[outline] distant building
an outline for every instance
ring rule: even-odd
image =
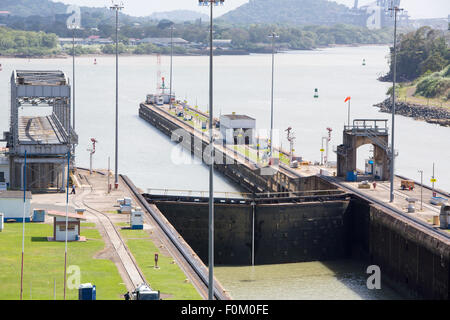
[[[23,191],[11,191],[0,191],[0,212],[4,214],[4,221],[13,220],[19,222],[23,222],[24,208],[24,195]],[[30,222],[31,218],[30,202],[32,197],[30,190],[25,193],[25,222]]]
[[[75,45],[82,45],[86,44],[86,40],[81,38],[74,38],[76,39],[70,38],[60,38],[58,39],[61,46],[63,46],[69,44],[71,45],[73,42],[74,40]]]
[[[86,44],[91,45],[105,45],[112,44],[115,42],[108,38],[101,38],[98,36],[92,36],[87,39]]]
[[[255,119],[245,115],[238,115],[234,113],[230,115],[224,115],[220,116],[220,131],[223,138],[225,144],[244,144],[248,145],[253,144],[254,136],[254,131],[256,127],[256,121]]]
[[[140,44],[151,44],[162,47],[166,47],[171,45],[171,38],[145,38],[140,40],[139,40],[135,43]],[[181,38],[173,38],[173,42],[174,46],[185,46],[189,44],[189,42]]]
[[[48,216],[54,217],[53,238],[54,241],[65,241],[66,237],[66,213],[62,212],[53,211],[49,211]],[[67,233],[67,237],[68,241],[77,241],[81,240],[80,238],[81,220],[87,220],[83,215],[72,213],[68,213]]]
[[[219,48],[227,48],[231,46],[232,42],[232,40],[230,39],[215,39],[217,40],[213,40],[213,46]]]

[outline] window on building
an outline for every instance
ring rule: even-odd
[[[76,224],[70,223],[68,225],[68,231],[74,231],[76,226]],[[61,230],[59,231],[66,231],[66,228],[65,223],[64,225],[60,225],[59,229]]]
[[[5,179],[5,173],[4,172],[0,172],[0,182],[6,182]]]

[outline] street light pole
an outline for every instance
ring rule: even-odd
[[[274,65],[275,45],[275,39],[280,37],[274,32],[268,36],[273,39],[272,40],[272,72],[271,93],[271,117],[270,138],[270,157],[274,156],[273,155],[273,116],[274,96]]]
[[[173,32],[175,28],[174,29],[173,24],[170,28],[171,32],[171,49],[170,68],[170,85],[169,102],[169,108],[172,109],[172,94],[173,76]]]
[[[394,164],[395,158],[395,143],[394,145],[395,137],[395,121],[396,99],[396,78],[397,56],[397,18],[398,12],[403,10],[397,6],[388,9],[394,12],[394,54],[393,77],[393,84],[392,101],[393,99],[392,106],[392,122],[391,147],[390,180],[390,202],[392,203],[394,200],[394,188],[395,168]]]
[[[418,171],[421,175],[421,212],[423,209],[423,170],[418,170]]]
[[[115,4],[109,8],[116,11],[116,32],[115,36],[116,48],[116,105],[115,126],[115,189],[118,189],[118,33],[119,15],[119,11],[124,8],[123,4]]]
[[[210,64],[209,87],[209,123],[210,145],[210,159],[209,182],[209,242],[208,246],[209,262],[209,271],[208,294],[208,300],[214,300],[214,195],[213,182],[214,168],[213,123],[213,50],[213,6],[219,4],[223,5],[224,0],[199,0],[199,6],[210,6],[210,46]]]

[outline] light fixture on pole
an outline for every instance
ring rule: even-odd
[[[273,32],[268,36],[273,39],[272,40],[272,72],[271,93],[271,117],[270,138],[270,157],[274,156],[273,155],[273,117],[274,97],[274,66],[275,46],[275,39],[280,37],[274,32]]]
[[[397,56],[397,20],[398,12],[403,10],[398,7],[393,5],[389,10],[394,12],[394,46],[393,51],[394,51],[393,74],[393,80],[392,103],[392,126],[391,141],[390,156],[391,160],[390,167],[390,202],[394,202],[394,188],[395,168],[394,164],[395,158],[395,121],[396,99],[396,78]]]
[[[115,33],[116,51],[116,104],[115,127],[115,189],[118,189],[118,37],[119,11],[123,9],[124,8],[123,3],[119,4],[113,4],[110,8],[110,9],[115,11],[116,13],[116,29]]]
[[[199,6],[210,6],[210,65],[209,88],[209,123],[210,145],[210,162],[209,185],[209,243],[208,247],[209,257],[209,275],[208,296],[209,300],[214,300],[214,199],[213,180],[214,168],[213,127],[213,55],[213,7],[216,5],[223,5],[224,0],[199,0]]]

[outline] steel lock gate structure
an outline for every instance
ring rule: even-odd
[[[73,155],[74,146],[78,143],[78,138],[71,125],[71,87],[69,81],[64,72],[60,71],[27,71],[17,70],[12,72],[11,81],[11,100],[10,131],[4,133],[4,140],[6,140],[9,151],[10,169],[10,189],[23,189],[23,182],[25,151],[27,156],[27,189],[36,192],[64,191],[66,184],[67,155],[69,151]],[[51,108],[52,112],[45,115],[20,115],[19,110],[22,111],[31,106],[38,110],[42,110],[41,107]]]

